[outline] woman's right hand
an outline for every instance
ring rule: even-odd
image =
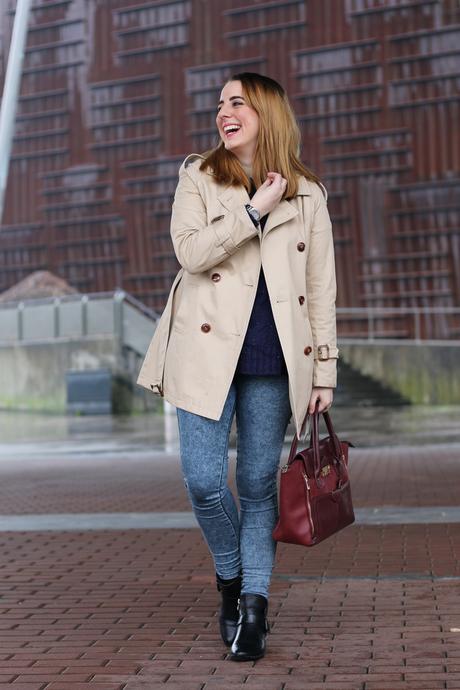
[[[272,211],[279,203],[287,185],[287,180],[282,177],[280,173],[272,172],[268,172],[266,181],[260,186],[252,197],[250,203],[258,211],[262,217]]]

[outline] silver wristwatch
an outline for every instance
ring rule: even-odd
[[[251,217],[256,223],[260,223],[260,216],[261,218],[259,211],[249,204],[245,204],[245,207],[247,211]]]

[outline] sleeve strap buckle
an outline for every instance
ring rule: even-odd
[[[329,349],[329,345],[325,344],[327,345],[319,345],[317,349],[318,349],[318,359],[322,361],[330,359],[329,358],[329,353],[330,353]]]

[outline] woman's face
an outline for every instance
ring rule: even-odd
[[[242,93],[242,85],[240,81],[229,81],[223,88],[220,97],[216,119],[218,130],[226,149],[232,151],[237,157],[252,160],[256,146],[259,127],[259,117],[255,110],[247,104]],[[226,130],[231,123],[240,126],[236,131],[235,128],[226,134]]]

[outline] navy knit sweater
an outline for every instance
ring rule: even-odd
[[[238,362],[236,372],[241,374],[264,375],[278,375],[287,373],[286,366],[272,311],[263,269],[261,267],[255,300],[248,327]],[[260,225],[263,232],[268,214],[261,218]],[[252,189],[249,195],[251,199],[257,190],[251,178]]]

